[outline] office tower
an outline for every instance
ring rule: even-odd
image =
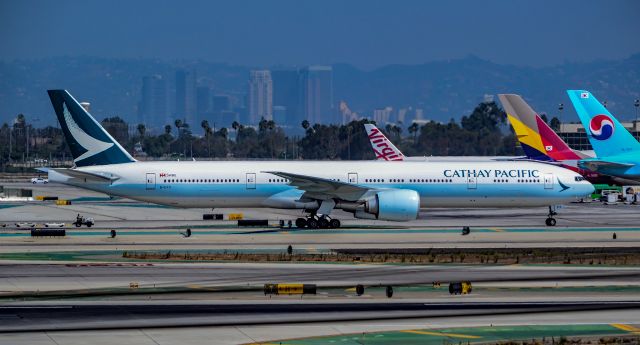
[[[287,124],[287,120],[286,115],[287,114],[286,107],[282,106],[274,105],[273,108],[273,119],[277,125],[283,125]]]
[[[293,126],[299,126],[302,119],[302,115],[299,110],[300,100],[299,74],[297,70],[276,70],[278,71],[271,71],[273,83],[273,102],[274,108],[278,107],[279,116],[276,117],[276,123],[283,125],[287,124]]]
[[[212,109],[214,113],[219,113],[225,111],[229,111],[233,108],[232,107],[231,97],[226,95],[214,95],[212,99],[213,100]]]
[[[168,90],[166,80],[160,75],[144,76],[143,79],[141,94],[141,99],[138,110],[138,123],[142,123],[150,130],[164,126],[173,122],[169,117],[167,90]]]
[[[383,125],[388,123],[391,122],[391,117],[393,110],[391,107],[384,107],[386,108],[375,109],[373,113],[373,118],[375,122],[379,125]]]
[[[351,111],[351,110],[348,105],[345,101],[340,101],[339,106],[339,111],[341,120],[343,125],[348,123],[352,121],[357,121],[358,119],[358,114],[355,112]]]
[[[200,125],[195,123],[197,119],[196,98],[196,76],[195,71],[178,70],[176,73],[176,112],[175,114],[177,119],[182,119],[192,127]]]
[[[207,86],[201,86],[196,88],[196,98],[197,120],[197,126],[200,126],[201,122],[206,119],[210,121],[210,118],[212,114],[212,109],[211,105],[212,101],[211,92],[210,88]]]
[[[262,117],[268,120],[272,120],[273,114],[273,86],[270,70],[254,70],[250,72],[248,103],[249,108],[248,121],[250,125],[256,125]]]
[[[333,105],[332,66],[310,66],[300,71],[300,81],[301,103],[303,115],[303,119],[308,120],[311,124],[320,123],[336,123]]]

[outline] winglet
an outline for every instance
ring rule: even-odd
[[[405,156],[401,152],[375,125],[371,124],[364,124],[366,131],[377,160],[394,161],[403,161]]]

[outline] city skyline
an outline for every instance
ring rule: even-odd
[[[633,116],[636,109],[632,102],[639,98],[637,73],[640,69],[640,54],[622,60],[602,61],[587,63],[569,63],[550,68],[537,69],[495,64],[475,57],[417,65],[390,65],[368,72],[343,63],[324,67],[331,70],[331,83],[326,83],[330,111],[325,111],[322,118],[309,117],[303,105],[304,97],[300,83],[305,67],[296,68],[280,66],[269,67],[274,85],[273,102],[274,118],[279,123],[297,127],[304,118],[311,122],[338,123],[353,116],[373,118],[375,110],[391,107],[394,113],[389,118],[407,123],[414,118],[447,122],[452,118],[457,119],[466,114],[481,100],[497,93],[520,92],[543,112],[557,114],[557,103],[568,102],[563,96],[567,88],[586,88],[608,99],[610,108],[619,112],[625,120]],[[0,86],[0,121],[8,122],[21,112],[31,119],[40,119],[41,125],[52,124],[56,117],[50,116],[50,107],[42,93],[44,89],[65,88],[75,93],[79,99],[92,102],[92,112],[100,118],[118,116],[131,123],[144,120],[143,98],[145,77],[160,76],[166,81],[168,118],[157,116],[159,123],[148,125],[149,130],[158,129],[178,118],[189,123],[192,129],[200,130],[200,122],[204,119],[218,126],[229,126],[234,120],[247,124],[248,82],[252,68],[196,61],[177,63],[167,63],[157,60],[82,58],[56,58],[33,61],[24,60],[0,65],[0,74],[6,76]],[[187,119],[177,111],[177,90],[177,74],[191,71],[190,84],[192,108],[196,109],[193,118]],[[571,119],[572,109],[566,108],[564,120]],[[343,112],[343,103],[349,109],[351,116]],[[588,79],[584,73],[589,70]]]

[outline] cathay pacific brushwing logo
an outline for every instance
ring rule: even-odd
[[[108,149],[114,145],[114,143],[109,143],[101,141],[89,135],[81,129],[79,125],[77,124],[68,110],[66,103],[63,103],[63,110],[64,118],[70,133],[77,142],[80,145],[87,151],[75,159],[74,162],[80,161],[102,152]]]
[[[561,182],[559,178],[558,179],[558,183],[562,189],[559,191],[562,192],[570,188],[570,187]]]

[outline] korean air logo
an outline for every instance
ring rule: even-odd
[[[606,115],[600,114],[593,117],[590,122],[589,128],[593,137],[598,140],[607,140],[613,135],[614,131],[614,124],[611,118]]]

